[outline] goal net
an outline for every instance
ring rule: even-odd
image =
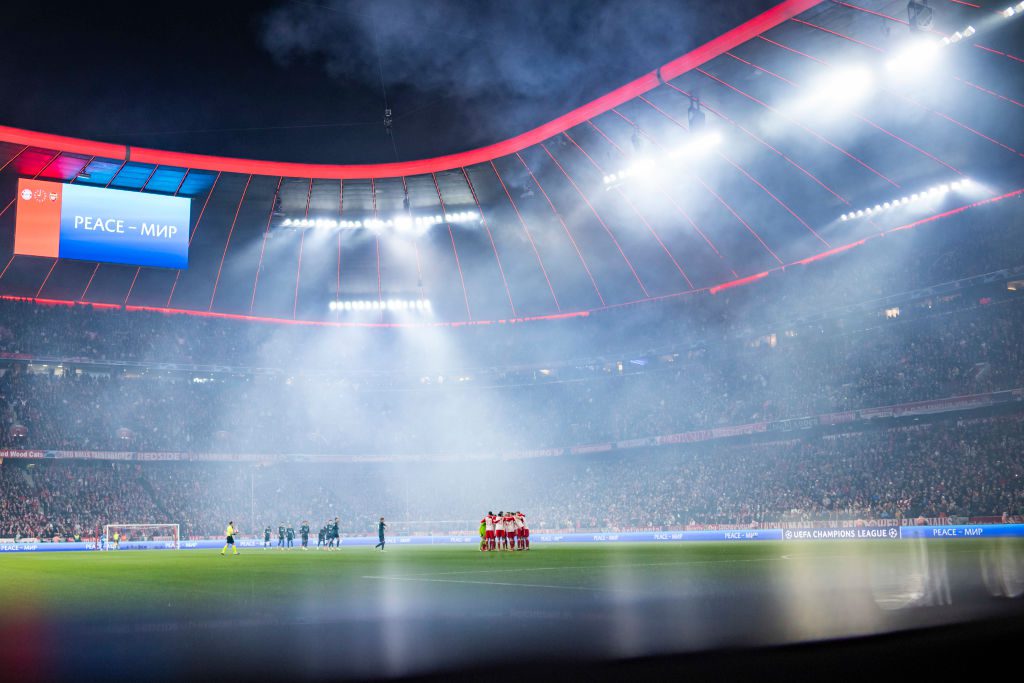
[[[104,526],[103,545],[105,550],[154,548],[180,549],[179,524],[109,524]]]

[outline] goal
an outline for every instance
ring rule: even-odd
[[[111,550],[129,548],[155,548],[180,549],[179,524],[108,524],[103,527],[104,549]],[[115,543],[115,534],[118,540]],[[127,542],[127,546],[121,544]]]

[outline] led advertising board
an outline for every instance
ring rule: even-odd
[[[191,199],[29,179],[19,179],[15,231],[15,254],[51,257],[164,268],[186,269],[188,265],[188,236],[190,221]]]

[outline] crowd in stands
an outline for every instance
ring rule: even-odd
[[[1024,302],[1011,302],[958,309],[908,321],[884,320],[869,329],[778,337],[752,347],[746,340],[682,349],[676,354],[620,365],[534,372],[530,380],[490,384],[478,381],[414,382],[402,387],[383,387],[342,377],[245,373],[216,373],[199,377],[193,373],[86,368],[77,371],[29,373],[25,365],[11,365],[0,379],[0,447],[56,450],[289,453],[481,453],[557,447],[676,433],[694,429],[797,417],[1020,387],[1024,385],[1024,354],[1018,332],[1024,328]]]
[[[725,442],[642,451],[548,458],[451,462],[278,462],[272,463],[43,461],[33,465],[7,459],[0,467],[0,537],[88,534],[107,523],[178,523],[184,537],[219,534],[229,519],[246,535],[259,535],[264,527],[309,521],[313,529],[337,515],[346,534],[368,534],[379,516],[386,517],[394,530],[410,533],[472,531],[481,513],[502,507],[526,510],[532,529],[582,529],[681,528],[694,524],[760,525],[797,520],[996,516],[1024,514],[1024,415],[1003,415],[867,431],[818,433],[754,443]]]

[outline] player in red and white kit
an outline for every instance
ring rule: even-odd
[[[494,518],[495,526],[495,541],[497,550],[504,550],[506,546],[506,535],[504,523],[504,511],[500,511]]]
[[[520,529],[516,512],[510,512],[511,522],[511,526],[513,530],[510,537],[510,544],[513,550],[519,550],[521,546],[519,533]]]
[[[486,550],[491,551],[495,550],[495,516],[493,511],[489,511],[482,520],[485,527],[485,544]]]
[[[529,548],[529,539],[528,541],[529,532],[526,524],[525,515],[520,511],[514,514],[514,516],[517,529],[517,548],[521,550],[525,550]]]
[[[515,550],[516,538],[517,538],[516,531],[515,519],[512,512],[509,512],[503,516],[502,523],[505,529],[505,548],[508,550]]]

